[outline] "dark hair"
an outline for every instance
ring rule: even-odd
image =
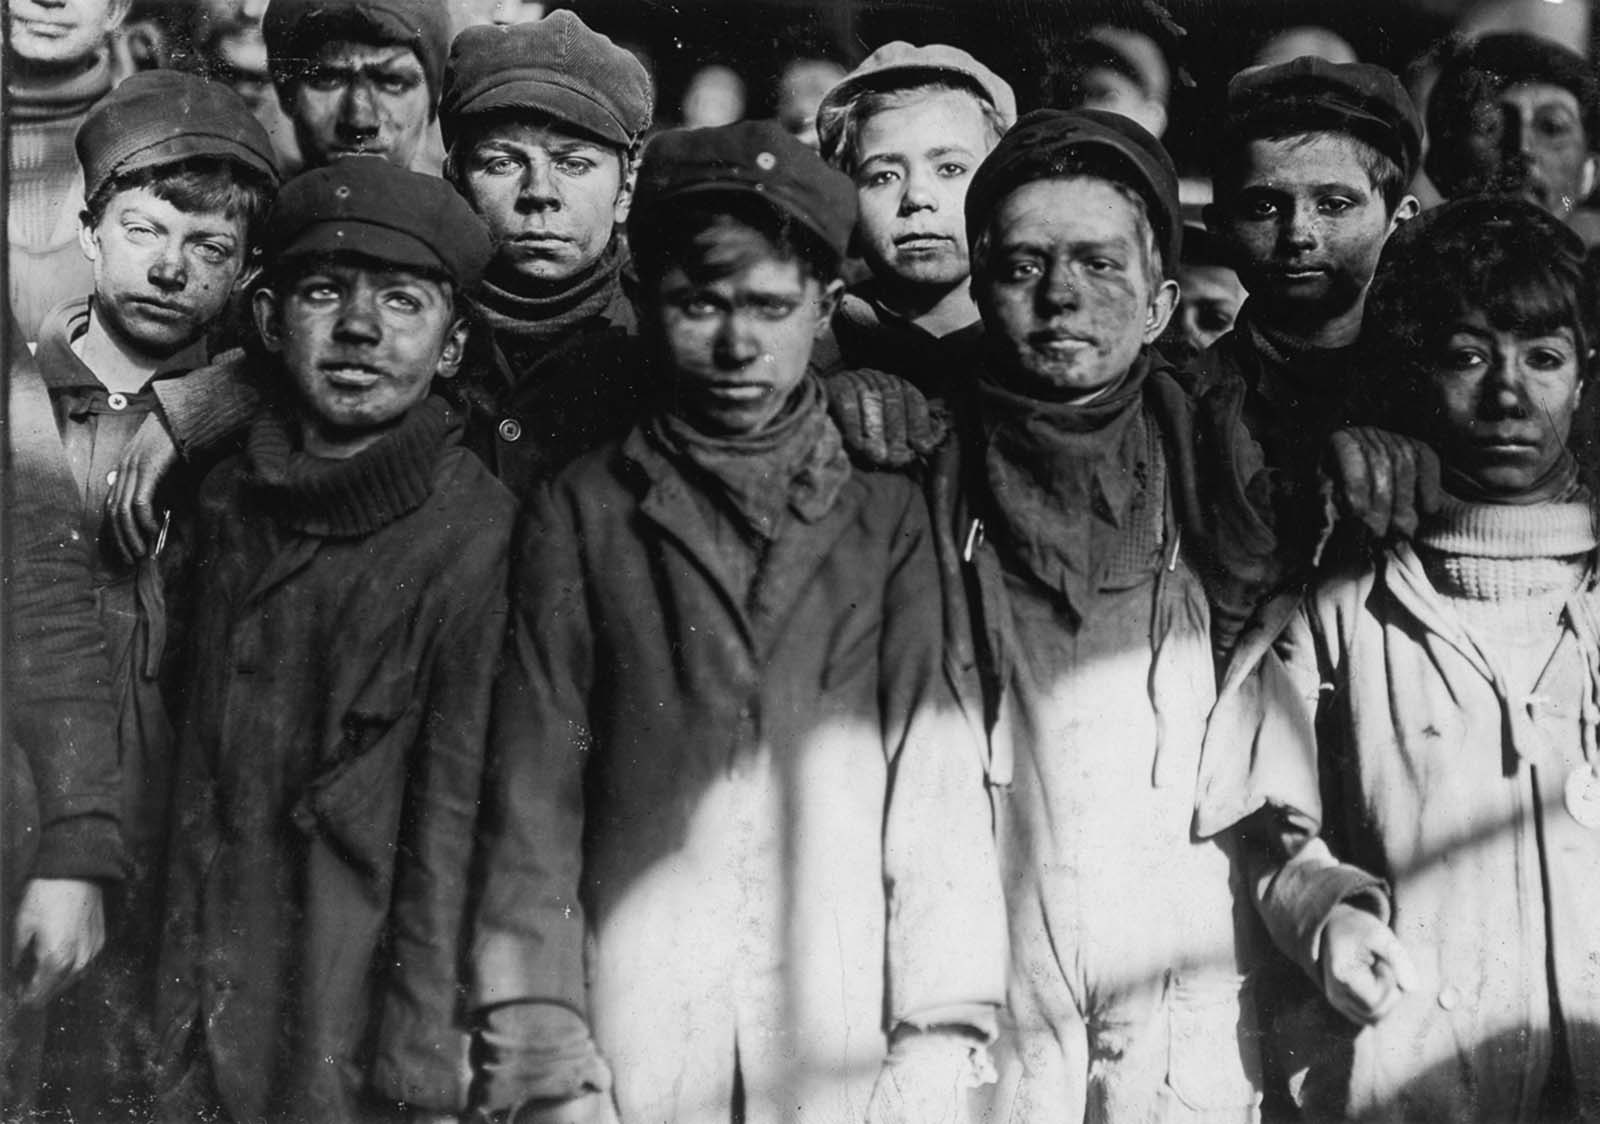
[[[741,194],[719,194],[714,200],[690,197],[675,208],[657,208],[651,223],[638,223],[630,228],[630,246],[641,279],[647,288],[655,286],[671,268],[681,268],[697,283],[720,280],[773,253],[781,260],[798,262],[809,276],[826,286],[838,277],[841,263],[837,254],[814,232],[758,197]]]
[[[1361,412],[1396,425],[1410,413],[1404,407],[1441,336],[1465,312],[1481,312],[1494,328],[1525,334],[1543,334],[1569,328],[1574,333],[1582,375],[1588,375],[1591,349],[1600,341],[1600,296],[1590,256],[1579,238],[1555,218],[1532,203],[1514,197],[1478,196],[1451,201],[1400,227],[1385,246],[1366,300],[1361,341]]]
[[[187,213],[220,211],[231,219],[243,219],[246,232],[246,249],[254,248],[256,236],[276,196],[277,186],[266,176],[225,159],[213,157],[196,157],[172,163],[142,168],[112,177],[103,183],[85,203],[86,225],[97,226],[116,194],[146,188],[156,197]]]
[[[1261,113],[1224,131],[1218,143],[1214,175],[1217,197],[1226,210],[1225,196],[1238,190],[1245,174],[1248,147],[1251,142],[1289,140],[1298,145],[1307,145],[1326,137],[1344,137],[1352,142],[1358,163],[1366,174],[1372,187],[1383,198],[1386,210],[1391,216],[1405,196],[1409,183],[1403,167],[1371,141],[1354,131],[1329,122],[1308,126],[1309,117],[1303,104],[1289,98],[1269,113]]]

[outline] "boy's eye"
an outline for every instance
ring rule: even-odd
[[[1562,351],[1554,347],[1542,346],[1537,346],[1530,349],[1527,353],[1527,362],[1532,369],[1543,371],[1551,371],[1563,369],[1569,362],[1568,356]]]
[[[886,169],[868,173],[862,181],[864,187],[875,188],[886,186],[898,179],[898,174],[894,171]]]
[[[747,305],[762,319],[775,322],[787,319],[798,308],[798,302],[784,298],[771,297],[767,298],[752,298]]]
[[[333,92],[347,84],[348,76],[346,72],[335,70],[322,70],[318,69],[311,72],[305,79],[306,84],[312,89],[321,92]]]
[[[403,75],[381,74],[375,78],[374,83],[380,92],[390,96],[398,96],[410,90],[416,84],[408,77]]]
[[[413,294],[400,290],[384,293],[383,302],[389,307],[402,312],[414,313],[422,310],[422,301]]]
[[[333,283],[326,281],[315,280],[303,282],[296,290],[296,295],[300,300],[310,303],[326,303],[339,300],[339,290]]]
[[[716,315],[721,311],[721,303],[706,294],[692,294],[680,300],[679,305],[682,312],[691,319],[707,319]]]
[[[572,156],[566,156],[557,161],[556,166],[566,175],[576,177],[585,175],[594,168],[594,163],[584,157]]]
[[[967,174],[968,169],[966,165],[955,162],[947,162],[940,165],[937,170],[939,175],[944,178],[958,178]]]
[[[1562,140],[1575,132],[1575,124],[1563,114],[1551,112],[1537,115],[1534,122],[1536,131],[1546,138],[1554,140]]]
[[[1443,357],[1444,368],[1451,371],[1464,372],[1476,370],[1486,365],[1488,360],[1486,355],[1481,349],[1470,347],[1448,348]]]
[[[142,244],[147,244],[155,240],[156,234],[152,228],[140,223],[126,223],[123,228],[127,239],[131,242]]]
[[[1335,215],[1342,214],[1352,209],[1355,205],[1353,201],[1347,198],[1338,196],[1323,197],[1319,202],[1319,210],[1326,214]]]
[[[231,256],[231,249],[218,243],[212,242],[202,242],[195,245],[195,252],[203,259],[214,264],[219,264],[228,260]]]
[[[507,156],[499,155],[480,159],[479,170],[486,174],[496,176],[512,174],[519,166],[519,162]]]
[[[1242,209],[1245,217],[1253,219],[1265,219],[1273,217],[1277,212],[1277,206],[1272,200],[1260,197],[1246,199]]]
[[[1019,282],[1037,277],[1041,272],[1038,262],[1030,259],[1018,259],[1007,263],[1003,266],[1001,275],[1004,280]]]
[[[1084,261],[1085,268],[1094,273],[1105,273],[1115,271],[1120,267],[1120,263],[1107,257],[1092,257]]]

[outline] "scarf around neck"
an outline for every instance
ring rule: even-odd
[[[749,530],[769,543],[778,537],[786,510],[792,510],[803,520],[814,523],[829,511],[851,472],[839,433],[827,413],[820,383],[808,375],[784,411],[770,426],[756,433],[727,436],[706,435],[676,413],[658,411],[647,425],[647,435],[675,463],[689,467],[696,479],[710,484]]]
[[[506,350],[526,355],[535,350],[542,351],[586,321],[602,315],[620,293],[624,254],[614,238],[599,259],[581,274],[557,286],[535,286],[495,259],[483,280],[477,297],[485,320]]]
[[[421,506],[431,496],[438,459],[452,433],[461,423],[444,399],[431,396],[412,409],[399,425],[370,447],[347,459],[316,458],[299,447],[298,424],[285,412],[273,408],[262,415],[250,430],[245,456],[251,483],[279,525],[305,535],[332,538],[354,538],[371,534]]]
[[[1142,556],[1159,555],[1161,535],[1158,489],[1164,487],[1164,473],[1159,471],[1159,436],[1143,412],[1143,391],[1154,362],[1146,351],[1112,392],[1088,404],[1056,403],[1018,394],[984,372],[976,383],[985,439],[984,467],[994,515],[1007,545],[1035,579],[1064,599],[1080,621],[1113,561],[1130,557],[1130,549]]]

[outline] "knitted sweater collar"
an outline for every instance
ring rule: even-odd
[[[274,518],[286,529],[310,536],[351,539],[371,534],[421,506],[431,494],[439,456],[452,437],[459,433],[462,423],[442,398],[430,397],[410,411],[403,421],[374,445],[347,459],[317,458],[300,449],[296,422],[285,411],[269,410],[251,427],[245,457],[255,489]]]
[[[1416,539],[1417,553],[1436,589],[1445,596],[1476,601],[1509,601],[1568,591],[1589,565],[1589,558],[1600,544],[1600,530],[1593,494],[1577,481],[1557,501],[1528,505],[1510,505],[1472,502],[1450,497],[1421,525]]]
[[[626,257],[614,238],[600,258],[582,273],[557,287],[535,287],[497,261],[492,265],[479,291],[479,303],[486,321],[504,346],[517,350],[545,347],[568,334],[578,325],[602,315],[621,294],[621,276]]]
[[[13,120],[20,122],[43,122],[68,119],[83,115],[110,90],[112,83],[112,68],[109,51],[100,51],[79,70],[55,74],[33,74],[14,69],[7,76],[6,93]]]

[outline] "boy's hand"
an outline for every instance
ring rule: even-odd
[[[1435,512],[1442,498],[1439,460],[1432,448],[1416,440],[1375,427],[1355,427],[1337,430],[1330,439],[1323,466],[1332,483],[1334,500],[1342,516],[1359,519],[1377,538],[1414,535],[1421,516]]]
[[[619,1124],[609,1093],[590,1092],[567,1100],[552,1102],[537,1102],[524,1105],[510,1116],[511,1124]]]
[[[866,1117],[867,1124],[961,1124],[970,1118],[967,1110],[968,1090],[981,1083],[975,1073],[973,1039],[959,1034],[924,1033],[897,1038],[883,1064],[869,1100]]]
[[[105,931],[102,892],[98,884],[84,880],[38,878],[28,882],[18,909],[12,969],[18,969],[31,954],[32,968],[19,999],[24,1005],[36,1008],[44,1006],[80,975],[104,945]]]
[[[118,547],[130,562],[152,552],[160,534],[161,520],[154,503],[156,488],[178,459],[177,447],[158,414],[151,412],[144,420],[126,447],[116,471],[116,479],[107,498],[107,511]]]
[[[849,369],[828,375],[824,381],[830,414],[842,433],[847,450],[875,468],[901,468],[936,449],[942,443],[948,427],[947,420],[910,382],[888,373],[870,369]]]
[[[1360,1025],[1374,1024],[1389,1014],[1399,1003],[1404,992],[1416,990],[1419,985],[1418,974],[1403,946],[1390,928],[1371,913],[1343,903],[1332,911],[1323,929],[1320,959],[1323,990],[1332,1006],[1351,1021]]]

